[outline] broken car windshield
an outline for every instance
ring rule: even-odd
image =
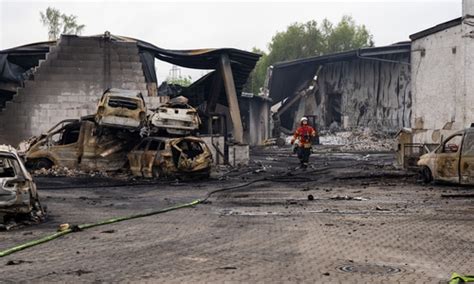
[[[111,107],[116,108],[120,107],[125,108],[132,110],[136,110],[138,108],[138,104],[135,102],[119,98],[110,98],[108,104]]]
[[[0,156],[0,178],[16,177],[16,173],[19,169],[18,161],[15,159],[9,156]]]

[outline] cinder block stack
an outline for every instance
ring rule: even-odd
[[[0,144],[7,143],[15,146],[22,140],[46,131],[60,121],[69,118],[78,118],[82,116],[95,113],[96,105],[105,88],[109,87],[141,91],[144,96],[148,95],[138,48],[135,42],[119,42],[99,37],[80,37],[63,35],[56,46],[52,47],[45,60],[41,61],[34,73],[34,78],[25,82],[24,88],[20,88],[12,100],[7,102],[6,106],[0,113]]]

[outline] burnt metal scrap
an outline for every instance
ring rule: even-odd
[[[80,119],[71,119],[62,121],[53,127],[46,133],[36,138],[30,139],[30,146],[26,152],[27,166],[32,169],[50,168],[54,166],[91,171],[103,170],[114,171],[123,167],[126,163],[126,155],[140,139],[138,130],[146,124],[146,106],[142,95],[137,92],[115,89],[107,89],[98,103],[97,113],[93,116],[87,116]]]
[[[150,130],[154,133],[164,129],[168,134],[183,135],[190,134],[198,129],[201,123],[197,110],[188,104],[188,99],[182,96],[179,96],[162,105],[156,109],[149,119],[150,123]]]
[[[111,128],[101,128],[100,131],[98,126],[91,117],[86,117],[81,119],[65,121],[61,122],[46,133],[37,138],[35,143],[32,144],[26,153],[27,166],[32,169],[50,168],[54,166],[72,168],[76,168],[89,171],[102,170],[113,171],[121,168],[125,165],[127,152],[133,147],[140,138],[137,133],[128,131],[127,129]]]
[[[0,145],[0,229],[7,230],[22,223],[36,223],[40,222],[44,219],[45,213],[40,203],[35,183],[25,167],[16,150],[10,146]]]
[[[27,166],[32,169],[39,169],[56,167],[89,171],[114,171],[125,168],[127,161],[134,176],[157,177],[183,174],[209,176],[212,164],[212,154],[205,142],[201,138],[186,136],[199,128],[201,122],[196,110],[187,104],[187,99],[183,97],[176,98],[156,109],[148,120],[145,114],[146,109],[143,98],[139,93],[114,89],[106,90],[99,101],[97,113],[92,116],[87,116],[80,119],[71,119],[60,122],[43,135],[33,138],[28,141],[29,146],[26,152]],[[151,133],[152,137],[141,138],[142,133]],[[155,137],[163,134],[168,136]]]
[[[137,129],[143,127],[146,121],[146,115],[147,111],[144,99],[140,92],[117,89],[107,89],[104,93],[99,102],[97,112],[95,118],[98,125],[103,126]]]
[[[152,177],[157,178],[165,176],[185,174],[186,175],[192,174],[208,177],[210,174],[212,163],[212,155],[209,148],[203,140],[197,137],[186,137],[175,138],[161,137],[147,137],[128,154],[130,169],[133,175],[151,178]]]

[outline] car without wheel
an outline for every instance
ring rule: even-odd
[[[35,183],[23,163],[17,152],[13,147],[5,145],[0,145],[0,224],[2,229],[8,229],[9,225],[14,220],[39,222],[43,220],[45,213],[40,203]]]
[[[457,132],[447,138],[433,151],[424,155],[422,155],[417,163],[417,165],[421,167],[421,174],[423,181],[427,183],[433,181],[440,181],[463,184],[469,184],[474,185],[474,128],[473,127]]]
[[[146,113],[147,113],[145,102],[141,93],[137,91],[124,90],[112,88],[105,91],[99,101],[97,111],[95,118],[96,122],[100,126],[123,128],[134,130],[141,128],[145,124],[147,117]]]
[[[174,138],[160,137],[149,137],[142,140],[128,155],[130,169],[133,175],[151,178],[154,177],[187,175],[190,176],[198,176],[209,177],[212,163],[212,154],[205,142],[201,139],[196,137],[189,136],[187,137]]]

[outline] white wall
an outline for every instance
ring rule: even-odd
[[[461,24],[413,41],[412,46],[411,60],[413,105],[412,126],[416,130],[414,136],[414,142],[433,143],[440,137],[469,126],[474,120],[474,38],[470,36],[470,31],[474,32],[474,28],[466,23],[467,19]]]

